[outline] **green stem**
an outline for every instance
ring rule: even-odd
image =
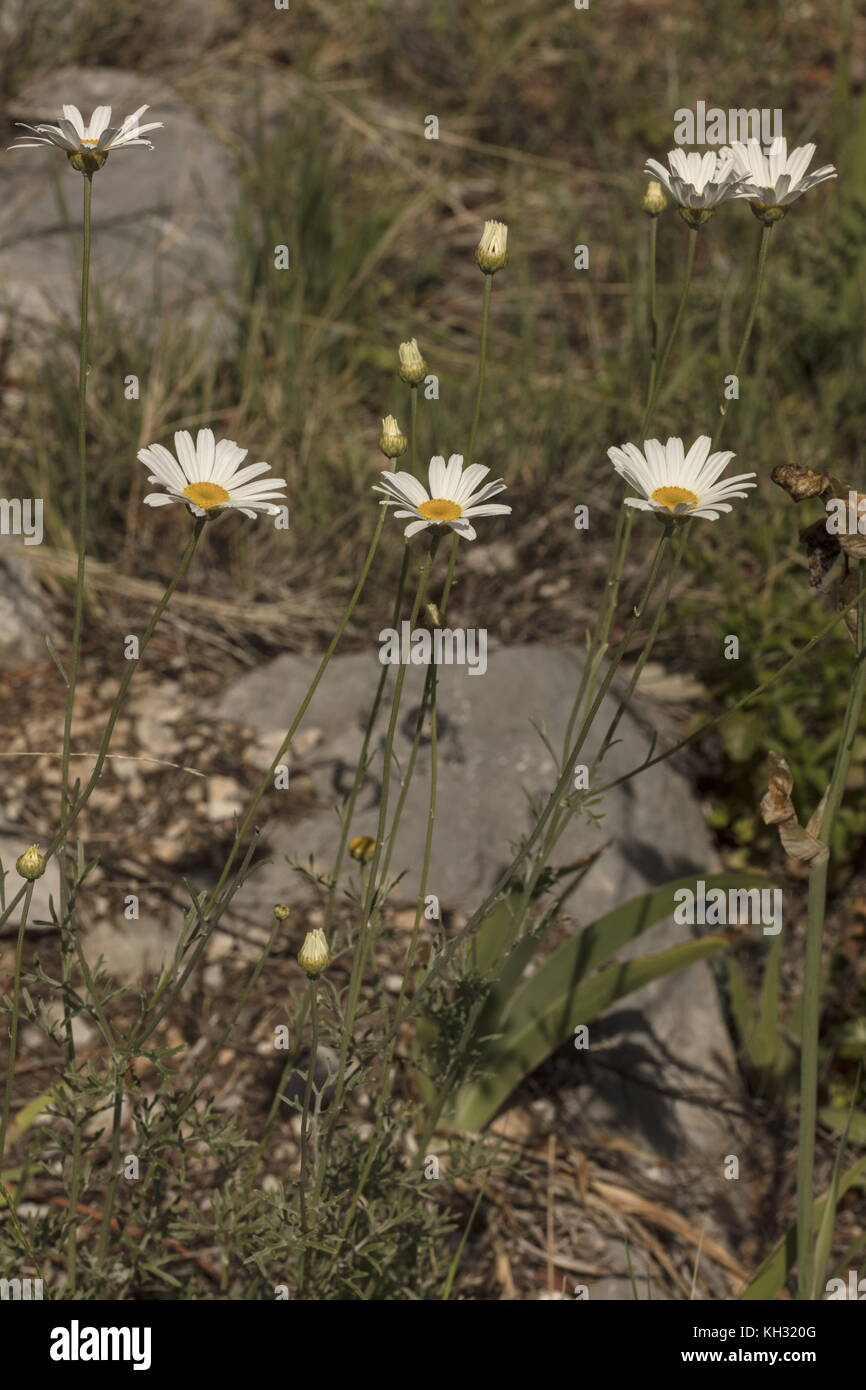
[[[341,816],[341,833],[333,867],[325,912],[323,929],[330,943],[339,877],[352,826],[356,803],[367,772],[370,743],[380,708],[389,669],[383,664],[365,727],[364,735],[351,789]],[[407,541],[404,545],[401,568],[392,616],[392,627],[397,629],[403,601],[411,548]]]
[[[410,452],[411,470],[413,475],[417,475],[417,421],[418,399],[418,385],[410,385]]]
[[[657,245],[658,217],[651,217],[650,223],[649,278],[650,357],[650,370],[645,409],[648,409],[654,395],[658,364],[658,338],[659,328],[657,310]]]
[[[633,669],[625,691],[619,701],[617,709],[593,763],[590,773],[590,783],[594,773],[601,764],[615,737],[618,726],[631,700],[642,672],[653,649],[669,599],[672,586],[683,556],[687,535],[687,525],[681,525],[677,544],[675,546],[671,565],[668,571],[662,595],[649,632]]]
[[[478,376],[474,412],[467,455],[465,462],[468,469],[474,459],[477,433],[480,419],[486,370],[489,330],[490,303],[494,276],[487,274],[485,278],[482,305],[482,319]]]
[[[301,1166],[299,1191],[302,1234],[304,1241],[302,1252],[298,1297],[303,1299],[306,1283],[308,1246],[306,1240],[309,1231],[307,1201],[307,1189],[309,1178],[309,1137],[308,1130],[313,1081],[316,1067],[318,1046],[318,1016],[317,995],[318,977],[310,977],[309,982],[311,1040],[303,1100],[301,1132]]]
[[[657,402],[660,386],[668,361],[679,331],[689,295],[692,279],[698,235],[697,228],[690,228],[688,246],[685,278],[674,320],[663,351],[652,393],[647,403],[640,429],[640,441],[644,440]]]
[[[606,584],[606,594],[601,622],[595,624],[577,692],[569,717],[563,742],[562,759],[566,757],[573,737],[574,727],[588,689],[594,691],[600,663],[607,649],[612,621],[616,610],[635,513],[634,507],[622,504],[620,508],[614,540],[611,568]]]
[[[813,1187],[817,1104],[822,952],[830,852],[836,819],[843,799],[866,691],[866,601],[861,600],[858,607],[858,638],[854,680],[850,690],[819,835],[828,852],[820,861],[813,861],[809,874],[808,917],[803,994],[798,1179],[797,1265],[800,1300],[813,1300],[819,1297],[815,1285],[813,1215]]]
[[[431,731],[431,777],[428,804],[428,814],[421,874],[412,936],[404,964],[401,985],[396,1005],[398,1012],[404,1000],[407,982],[411,973],[420,932],[420,923],[425,901],[432,850],[432,843],[438,795],[438,733],[437,702],[438,668],[432,663],[428,675],[431,686],[429,700]],[[332,1263],[333,1269],[378,1153],[393,1081],[393,1057],[396,1039],[391,1037],[383,1064],[383,1089],[377,1108],[376,1131],[368,1147],[365,1162],[340,1229],[340,1241]],[[453,581],[459,539],[455,534],[452,539],[446,580],[439,606],[440,619],[444,622]],[[407,783],[414,768],[414,758],[420,738],[425,700],[416,730]],[[395,814],[388,849],[393,845],[402,812],[402,795]],[[387,878],[389,859],[383,872],[383,879]]]
[[[761,295],[772,228],[772,224],[765,224],[762,228],[759,247],[754,291],[749,313],[735,363],[733,374],[739,384],[739,376],[751,336]],[[722,437],[728,416],[724,398],[719,405],[719,412],[722,417],[715,442],[717,448]]]
[[[78,445],[78,524],[76,586],[71,654],[68,673],[61,769],[61,818],[65,817],[68,807],[69,769],[74,700],[79,664],[84,600],[88,504],[86,450],[86,404],[88,344],[90,248],[92,175],[83,175],[83,228],[77,429]]]
[[[66,676],[67,683],[61,763],[60,812],[62,825],[69,813],[69,774],[73,713],[79,666],[84,603],[88,502],[86,452],[86,405],[89,309],[89,284],[92,175],[83,175],[83,224],[80,311],[78,403],[77,409],[78,497],[77,551],[76,580],[72,639],[69,667]],[[69,997],[67,986],[71,977],[73,950],[72,943],[74,927],[70,919],[70,895],[66,857],[66,833],[59,841],[59,888],[61,933],[61,977],[63,981],[63,1014],[67,1059],[72,1064],[75,1053]]]
[[[349,1052],[358,1004],[363,970],[373,930],[373,917],[379,890],[379,871],[388,819],[388,809],[393,751],[406,668],[402,661],[397,670],[383,757],[381,792],[375,850],[369,866],[369,876],[362,909],[362,921],[355,945],[344,1014],[339,1062],[323,1146],[323,1154],[317,1177],[316,1193],[318,1197],[330,1147],[340,1112],[345,1086]],[[409,621],[410,631],[414,630],[440,537],[437,528],[434,532],[427,556],[420,570]]]

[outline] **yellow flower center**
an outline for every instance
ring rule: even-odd
[[[208,482],[191,483],[183,489],[183,495],[196,505],[205,510],[230,499],[230,493],[222,487],[214,483]]]
[[[418,506],[418,513],[426,519],[436,522],[447,522],[460,518],[462,514],[462,508],[451,500],[434,498],[424,502]]]
[[[690,490],[676,486],[663,486],[654,490],[651,495],[651,499],[671,511],[675,510],[678,505],[686,503],[690,510],[698,503],[698,496]]]

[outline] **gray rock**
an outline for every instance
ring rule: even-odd
[[[530,721],[542,721],[555,748],[559,746],[582,668],[582,655],[567,649],[525,646],[490,651],[485,675],[470,675],[464,667],[442,666],[439,690],[439,792],[429,890],[448,908],[470,909],[491,888],[511,858],[510,847],[529,828],[528,797],[546,794],[556,782],[555,762]],[[559,843],[554,862],[566,864],[609,841],[613,841],[580,889],[580,917],[587,919],[652,884],[708,867],[712,858],[708,836],[691,789],[681,776],[663,763],[608,795],[599,829],[573,822]],[[349,789],[380,667],[376,658],[361,654],[335,658],[314,699],[307,718],[323,735],[308,763],[322,806],[321,812],[291,827],[271,826],[267,831],[271,849],[304,861],[312,854],[319,868],[329,871],[339,832],[333,808]],[[316,657],[284,656],[238,681],[224,697],[219,715],[261,731],[288,727],[319,661]],[[428,813],[429,745],[425,740],[396,840],[391,868],[406,872],[397,890],[397,900],[415,902]],[[388,717],[393,668],[374,737],[379,748],[357,806],[352,833],[375,835],[380,796],[381,751]],[[605,764],[606,778],[631,769],[647,752],[651,732],[629,713],[623,720]],[[407,667],[395,749],[397,765],[406,767],[424,680],[424,667]],[[616,706],[608,697],[582,759],[588,763]],[[294,884],[282,868],[277,871],[285,893],[299,897],[306,892],[302,878]],[[399,792],[399,775],[395,770],[390,791],[391,810]],[[253,876],[263,887],[269,872]]]
[[[93,230],[91,282],[99,297],[124,319],[159,328],[157,308],[183,307],[185,325],[201,318],[217,290],[224,292],[232,280],[230,224],[235,194],[228,160],[217,140],[170,88],[150,77],[108,68],[65,68],[30,84],[8,105],[7,117],[30,124],[56,123],[63,103],[77,104],[88,120],[95,105],[108,103],[119,120],[146,103],[150,108],[143,120],[164,121],[164,128],[151,133],[154,152],[142,147],[116,151],[93,179]],[[82,180],[60,151],[45,147],[3,153],[5,195],[0,220],[0,274],[4,287],[2,308],[13,319],[16,350],[38,330],[64,319],[75,323],[78,313]]]
[[[702,963],[641,989],[590,1026],[590,1050],[557,1061],[556,1091],[570,1127],[583,1134],[629,1136],[636,1149],[658,1155],[660,1180],[690,1181],[698,1206],[715,1230],[726,1199],[721,1177],[724,1155],[738,1150],[721,1103],[736,1092],[734,1057],[709,968]],[[509,847],[530,825],[526,797],[547,792],[555,784],[555,762],[529,721],[541,721],[557,749],[582,671],[583,654],[568,649],[522,646],[490,652],[486,675],[470,676],[465,668],[441,667],[439,795],[429,890],[439,896],[443,907],[468,912],[482,899],[509,861]],[[686,780],[665,762],[606,794],[599,827],[571,822],[552,859],[565,865],[610,841],[568,907],[578,929],[617,904],[675,877],[706,874],[717,867],[698,802]],[[335,658],[310,708],[308,718],[322,736],[305,764],[318,790],[323,809],[296,824],[265,826],[266,847],[275,858],[251,878],[237,899],[243,910],[261,915],[276,901],[304,898],[307,880],[291,872],[284,855],[330,872],[339,829],[334,807],[348,790],[380,667],[375,656],[360,654]],[[239,680],[225,695],[219,715],[261,731],[288,727],[316,668],[317,657],[284,656]],[[397,838],[392,871],[408,870],[396,891],[396,899],[414,902],[428,809],[429,747],[424,745]],[[631,769],[647,754],[652,730],[630,711],[623,719],[604,765],[606,780]],[[376,729],[377,750],[351,832],[375,835],[382,742],[388,714],[387,698]],[[424,669],[408,667],[395,752],[402,767],[406,765],[423,683]],[[660,951],[689,938],[692,930],[667,919],[646,932],[622,956]],[[603,705],[583,760],[588,763],[617,707],[610,695]],[[392,808],[398,791],[396,776],[390,792]]]

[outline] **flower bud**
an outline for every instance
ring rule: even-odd
[[[669,205],[661,184],[657,181],[650,180],[640,205],[643,211],[652,218],[659,216]]]
[[[374,854],[376,847],[376,841],[368,836],[356,836],[348,844],[350,856],[360,863],[369,863]]]
[[[276,904],[273,909],[273,913],[275,918],[280,921],[284,921],[287,920],[291,913],[291,908],[286,904]]]
[[[507,243],[508,229],[506,224],[493,220],[485,221],[481,239],[475,253],[476,262],[485,274],[493,274],[507,264]]]
[[[298,962],[309,976],[316,976],[326,970],[331,961],[331,957],[324,931],[318,928],[307,933],[302,947],[298,957]]]
[[[46,867],[46,858],[40,853],[38,845],[34,844],[28,847],[19,857],[16,861],[16,870],[21,877],[29,881],[34,881],[44,874]]]
[[[399,345],[398,353],[399,359],[399,374],[402,380],[408,384],[416,386],[424,379],[427,371],[427,366],[420,352],[416,339],[414,338]]]
[[[382,432],[378,441],[380,450],[387,458],[392,459],[399,457],[405,452],[408,446],[407,438],[400,430],[397,420],[391,415],[382,420]]]

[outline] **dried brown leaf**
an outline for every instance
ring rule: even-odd
[[[773,482],[782,487],[795,502],[801,501],[817,497],[826,497],[843,494],[838,491],[843,485],[831,477],[797,465],[781,465],[772,470],[771,477]]]
[[[778,824],[781,846],[790,857],[802,862],[825,859],[830,851],[818,837],[820,830],[827,798],[827,792],[805,828],[799,824],[791,796],[795,784],[786,760],[771,749],[768,756],[768,790],[760,804],[760,813],[765,824]]]

